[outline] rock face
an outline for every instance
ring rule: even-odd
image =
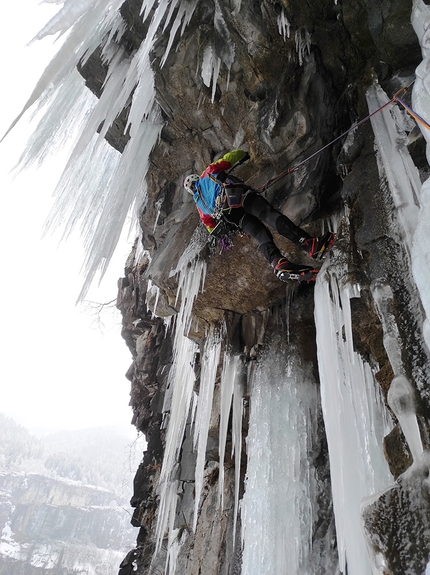
[[[12,420],[0,413],[0,458],[2,465],[0,480],[0,574],[15,575],[24,572],[29,575],[46,575],[53,572],[59,575],[98,573],[105,575],[116,573],[118,565],[133,541],[133,529],[129,523],[129,516],[123,512],[127,502],[124,493],[124,471],[116,460],[121,458],[128,441],[117,430],[107,427],[90,430],[68,431],[53,433],[40,439]]]
[[[135,426],[147,435],[148,447],[135,479],[133,525],[140,527],[134,559],[141,574],[163,569],[167,557],[178,573],[240,573],[241,547],[235,535],[235,472],[239,474],[241,498],[247,466],[246,442],[238,460],[225,458],[224,509],[217,504],[220,469],[217,443],[220,411],[220,373],[216,379],[197,529],[193,528],[196,455],[192,448],[190,418],[185,431],[175,475],[178,503],[175,510],[175,538],[156,549],[156,521],[160,511],[160,478],[169,419],[170,369],[173,363],[174,329],[168,328],[165,319],[176,315],[185,292],[178,294],[178,271],[191,246],[207,264],[204,291],[197,296],[192,311],[192,323],[187,333],[199,350],[194,361],[195,389],[199,393],[199,362],[211,329],[225,329],[221,354],[230,349],[241,356],[244,367],[244,414],[242,432],[246,439],[253,373],[274,332],[274,317],[280,317],[297,357],[312,370],[315,385],[319,384],[313,313],[313,286],[306,286],[288,290],[280,284],[250,238],[235,235],[233,249],[221,255],[206,245],[192,199],[183,193],[182,182],[185,173],[202,172],[206,165],[230,149],[242,147],[250,151],[251,160],[234,172],[257,189],[290,166],[302,165],[267,191],[267,200],[315,236],[328,224],[338,223],[337,259],[344,261],[346,273],[339,283],[360,285],[360,297],[351,298],[351,318],[354,348],[373,368],[385,398],[396,370],[385,348],[387,329],[374,295],[379,285],[390,289],[390,313],[397,328],[403,371],[413,384],[419,423],[425,449],[429,434],[428,372],[430,359],[422,337],[423,311],[397,224],[399,213],[386,187],[381,186],[381,161],[375,153],[374,136],[369,121],[360,125],[341,140],[334,140],[367,114],[366,92],[375,80],[390,97],[403,85],[409,85],[421,57],[418,41],[410,23],[411,3],[404,0],[343,1],[319,0],[310,4],[293,0],[286,2],[199,2],[180,39],[176,38],[164,65],[160,61],[169,37],[161,33],[152,51],[156,96],[164,123],[159,143],[151,152],[148,176],[148,200],[140,218],[143,247],[149,256],[144,260],[133,253],[127,262],[125,276],[120,282],[118,305],[124,316],[123,335],[135,359],[128,372]],[[311,526],[315,541],[332,540],[326,572],[332,573],[336,561],[327,450],[324,439],[312,451],[318,482],[319,515]],[[138,49],[148,30],[139,17],[139,1],[127,0],[120,10],[128,28],[121,41],[129,54]],[[384,445],[394,478],[403,473],[411,462],[401,430],[396,426]],[[423,181],[426,176],[425,144],[418,130],[410,125],[406,144]],[[92,90],[100,94],[103,71],[97,51],[80,70]],[[410,572],[408,554],[396,554],[396,544],[383,544],[388,573]],[[120,135],[127,118],[126,109],[108,135],[108,140],[122,152],[128,137]],[[220,69],[215,85],[208,80],[213,70],[210,66],[201,77],[199,71],[208,49],[219,59]],[[308,261],[285,240],[275,235],[278,245],[292,261]],[[425,565],[429,555],[423,543],[421,557],[414,565]],[[321,405],[317,417],[323,437]],[[127,560],[120,573],[132,568]],[[289,313],[274,314],[281,307]],[[228,446],[233,442],[229,426]]]
[[[73,573],[87,573],[89,568],[99,573],[115,573],[114,565],[121,561],[122,551],[130,539],[122,511],[112,499],[112,493],[105,490],[86,487],[62,480],[57,480],[35,474],[3,473],[0,477],[0,519],[3,526],[0,550],[0,572],[9,575],[21,574],[23,567],[28,575],[45,575],[54,571],[66,575]]]

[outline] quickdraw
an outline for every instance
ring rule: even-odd
[[[403,107],[404,107],[407,112],[421,125],[426,128],[430,130],[430,124],[429,124],[419,115],[410,107],[402,100],[398,97],[395,96],[396,101]]]

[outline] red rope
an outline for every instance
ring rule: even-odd
[[[396,101],[398,101],[407,108],[398,97],[399,93],[408,91],[410,86],[402,88],[395,94],[391,100],[384,104],[361,120],[355,123],[346,131],[324,146],[299,163],[271,179],[263,186],[256,191],[260,193],[264,193],[270,187],[277,182],[293,172],[339,140],[368,120],[378,113],[383,109]],[[429,125],[426,126],[430,129]]]

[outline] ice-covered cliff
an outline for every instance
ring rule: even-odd
[[[400,95],[405,104],[428,119],[427,29],[430,21],[429,8],[422,0],[339,0],[256,2],[209,0],[122,1],[98,0],[76,14],[70,2],[41,35],[71,28],[66,41],[27,104],[51,97],[52,105],[23,157],[23,165],[44,152],[47,132],[60,130],[64,115],[82,122],[81,133],[58,189],[59,199],[49,222],[69,226],[81,221],[88,244],[88,278],[106,266],[123,223],[132,209],[140,232],[119,285],[118,307],[123,311],[123,335],[135,359],[128,372],[135,425],[147,435],[148,447],[135,479],[132,524],[139,528],[136,551],[119,572],[197,574],[349,573],[424,573],[430,556],[427,453],[429,437],[428,261],[426,140],[416,122],[394,95]],[[190,197],[181,188],[184,174],[202,171],[211,160],[238,146],[248,150],[252,159],[235,173],[257,189],[288,167],[301,166],[268,190],[267,199],[314,235],[334,226],[339,236],[313,287],[280,284],[250,238],[236,235],[232,249],[223,253],[209,245]],[[285,239],[275,236],[285,254],[295,260],[303,257]],[[76,68],[97,98],[88,97]]]

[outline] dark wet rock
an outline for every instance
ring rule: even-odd
[[[384,556],[386,567],[392,575],[415,575],[424,573],[430,556],[430,540],[428,528],[430,521],[430,501],[428,479],[428,460],[426,466],[418,464],[415,468],[411,468],[399,479],[399,483],[388,490],[364,508],[363,515],[366,532],[370,543],[376,556]]]

